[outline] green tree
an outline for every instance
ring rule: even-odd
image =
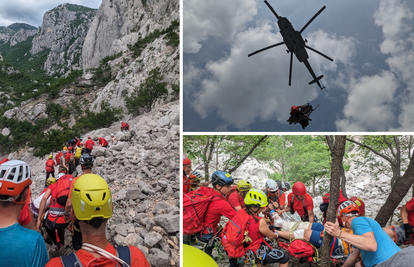
[[[139,110],[142,109],[147,112],[151,111],[157,101],[161,99],[165,100],[168,95],[167,82],[160,82],[163,80],[164,76],[161,75],[160,68],[156,67],[150,71],[147,79],[139,85],[139,88],[134,90],[130,97],[125,95],[126,106],[130,113],[139,114]]]

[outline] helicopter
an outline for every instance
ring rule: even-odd
[[[324,77],[323,74],[317,78],[308,61],[309,56],[305,48],[306,48],[322,56],[331,61],[333,61],[333,59],[320,52],[313,48],[306,45],[307,40],[303,38],[301,34],[306,28],[327,6],[324,6],[312,17],[300,31],[296,31],[288,19],[284,17],[279,16],[275,11],[271,5],[265,0],[265,3],[276,17],[278,20],[278,25],[280,29],[280,32],[283,38],[283,42],[277,43],[261,49],[249,54],[248,57],[252,56],[259,53],[269,49],[280,45],[285,44],[288,49],[286,53],[290,53],[289,87],[291,84],[292,69],[293,53],[299,61],[299,62],[303,62],[313,78],[309,85],[316,83],[322,91],[325,87],[318,81]]]

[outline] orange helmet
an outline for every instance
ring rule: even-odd
[[[189,159],[185,156],[183,156],[183,165],[191,164],[192,163],[190,159]]]
[[[337,217],[341,218],[343,214],[344,215],[348,217],[353,216],[358,216],[359,212],[359,209],[357,205],[352,201],[349,200],[344,202],[338,207],[337,212]],[[355,213],[352,213],[353,212]]]
[[[304,184],[301,182],[299,181],[297,182],[293,185],[292,190],[295,195],[302,196],[306,194],[306,188]]]
[[[359,214],[362,216],[366,215],[365,214],[365,205],[363,201],[358,197],[351,197],[350,200],[354,202],[359,208]]]
[[[20,160],[12,160],[2,164],[0,167],[0,195],[7,195],[11,197],[6,201],[14,201],[15,197],[19,196],[26,187],[32,185],[31,174],[31,170],[28,164]]]

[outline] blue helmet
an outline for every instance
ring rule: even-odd
[[[212,183],[213,185],[217,184],[223,186],[228,185],[232,185],[234,181],[229,173],[222,171],[217,171],[212,174]]]

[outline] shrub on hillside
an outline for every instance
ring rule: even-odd
[[[142,109],[147,112],[151,111],[154,106],[156,102],[162,99],[164,100],[168,95],[167,82],[161,82],[164,77],[161,75],[160,68],[158,67],[151,70],[147,79],[143,82],[132,92],[131,96],[125,96],[126,106],[129,112],[135,114],[139,114],[139,111]]]

